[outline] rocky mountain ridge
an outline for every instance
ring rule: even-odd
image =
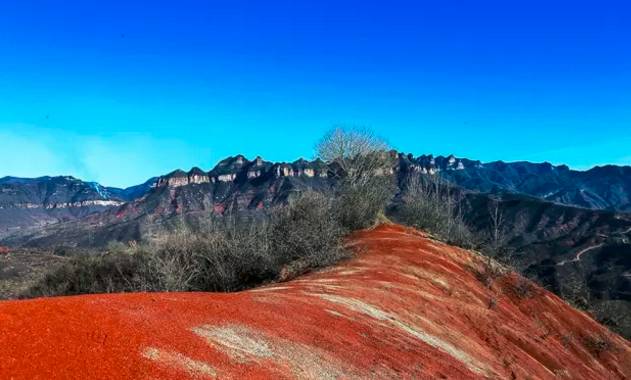
[[[335,168],[318,159],[309,161],[302,158],[290,163],[274,163],[258,157],[251,161],[242,155],[232,156],[221,161],[211,170],[207,172],[195,167],[189,171],[177,170],[159,178],[157,182],[157,187],[165,186],[178,187],[193,184],[222,182],[227,183],[236,181],[238,177],[245,179],[254,179],[265,176],[276,178],[289,177],[328,178]],[[446,157],[427,155],[416,157],[391,151],[387,153],[394,158],[396,163],[394,170],[400,170],[413,171],[426,174],[434,174],[440,171],[463,170],[467,167],[474,167],[482,164],[478,161],[472,161],[464,159],[458,159],[453,156]]]
[[[300,159],[291,163],[273,163],[257,157],[251,162],[242,155],[238,155],[233,157],[229,157],[221,161],[211,170],[206,172],[196,166],[189,171],[185,172],[179,169],[157,179],[156,187],[176,187],[185,186],[191,184],[214,183],[228,183],[236,181],[238,177],[249,180],[255,179],[265,175],[271,175],[275,178],[303,176],[311,178],[316,177],[327,178],[328,174],[328,166],[321,160],[308,161],[303,159]]]
[[[393,172],[406,173],[440,174],[456,185],[469,190],[487,193],[499,192],[520,193],[557,203],[595,209],[607,209],[624,212],[631,210],[631,166],[611,166],[595,167],[586,171],[575,171],[564,165],[555,166],[549,163],[509,162],[498,161],[486,163],[453,156],[413,155],[390,151],[394,163]],[[52,209],[100,206],[105,207],[116,206],[143,197],[155,187],[179,187],[191,184],[216,183],[230,183],[240,180],[254,180],[261,177],[277,179],[287,177],[328,178],[332,171],[330,166],[318,159],[311,161],[300,159],[290,163],[274,163],[258,157],[251,161],[241,154],[221,160],[214,168],[208,171],[195,167],[187,172],[179,169],[165,175],[151,179],[142,184],[125,189],[108,187],[92,182],[85,182],[70,176],[44,177],[30,179],[11,177],[0,178],[0,209],[19,208],[31,209],[36,208]]]
[[[129,214],[131,210],[145,212],[152,207],[136,201],[146,198],[154,199],[153,205],[161,203],[158,199],[165,188],[171,190],[192,185],[205,187],[201,189],[168,192],[173,206],[164,205],[158,211],[168,212],[210,208],[219,212],[229,208],[250,208],[267,207],[277,202],[283,202],[292,191],[308,188],[325,189],[335,185],[335,167],[317,159],[312,161],[300,159],[290,163],[276,163],[264,160],[260,156],[250,161],[241,154],[221,160],[213,169],[206,171],[196,167],[188,171],[177,170],[163,176],[150,179],[142,184],[125,189],[113,188],[90,182],[84,182],[72,177],[43,177],[32,179],[10,177],[0,178],[0,238],[18,230],[36,228],[46,225],[75,220],[97,213],[116,211],[118,218]],[[389,151],[394,163],[392,170],[397,176],[400,184],[412,173],[438,174],[455,185],[469,191],[485,193],[507,193],[522,194],[560,204],[592,209],[602,209],[620,212],[631,212],[631,167],[604,166],[584,171],[574,171],[563,165],[555,166],[548,163],[534,163],[522,162],[506,163],[501,161],[486,163],[453,156],[413,155]],[[198,192],[197,196],[186,196],[186,192]]]
[[[520,193],[556,203],[593,209],[603,209],[624,212],[631,212],[631,166],[598,166],[586,171],[571,170],[567,165],[553,165],[549,163],[509,162],[498,161],[486,163],[453,156],[413,155],[390,151],[394,163],[393,172],[405,175],[412,173],[434,174],[438,173],[453,184],[468,190],[485,193]],[[247,160],[243,155],[223,159],[215,168],[207,172],[195,167],[189,172],[178,170],[158,179],[157,185],[175,187],[203,183],[232,183],[238,178],[251,179],[268,176],[275,178],[290,177],[329,178],[332,171],[330,166],[319,160],[309,161],[302,159],[289,163],[274,163],[263,160],[259,157],[252,161]]]
[[[616,166],[612,165],[600,166],[584,171],[573,170],[563,164],[557,166],[547,163],[514,162],[508,163],[498,161],[470,167],[462,171],[444,173],[448,180],[461,187],[471,190],[487,193],[500,192],[519,193],[529,195],[544,200],[561,204],[592,209],[603,209],[620,212],[631,212],[631,166]]]

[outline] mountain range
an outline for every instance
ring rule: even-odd
[[[19,230],[78,219],[97,212],[121,208],[119,215],[127,214],[131,203],[151,194],[163,192],[163,188],[177,188],[188,185],[201,185],[207,196],[198,207],[209,207],[220,210],[237,203],[239,208],[255,208],[283,201],[291,191],[305,186],[318,188],[331,186],[334,181],[328,177],[332,169],[320,160],[309,161],[301,159],[291,163],[272,163],[258,157],[251,161],[240,155],[221,160],[210,172],[195,168],[187,172],[178,170],[162,176],[149,179],[144,183],[124,189],[109,187],[93,182],[85,182],[70,176],[30,178],[0,177],[0,237],[9,235]],[[609,166],[598,167],[585,171],[572,170],[563,165],[555,166],[548,163],[506,162],[499,161],[487,163],[453,157],[423,155],[418,157],[390,152],[396,158],[393,170],[402,178],[411,173],[436,173],[463,189],[483,193],[506,193],[521,194],[563,205],[618,212],[631,212],[631,167]],[[183,203],[177,207],[188,207],[187,202]]]
[[[309,161],[301,159],[291,163],[273,163],[257,157],[252,161],[238,155],[221,160],[210,172],[195,167],[188,171],[177,170],[126,189],[108,187],[92,182],[85,182],[72,177],[45,177],[30,179],[7,177],[0,179],[0,242],[6,245],[48,246],[65,244],[85,246],[105,245],[112,240],[124,241],[145,239],[174,220],[237,211],[262,209],[286,202],[291,193],[307,189],[324,190],[335,188],[334,168],[320,160]],[[426,155],[417,157],[392,151],[393,164],[392,171],[401,189],[410,177],[420,173],[439,175],[462,192],[467,210],[465,217],[473,229],[483,230],[488,227],[488,202],[492,199],[500,199],[509,219],[511,233],[520,235],[510,240],[515,248],[521,250],[535,242],[540,243],[560,234],[572,237],[572,249],[578,244],[576,237],[592,233],[595,237],[621,233],[628,223],[631,194],[631,167],[606,166],[584,171],[571,170],[566,166],[520,162],[511,163],[499,162],[484,163],[462,158]],[[596,231],[596,222],[604,219],[602,226]],[[562,256],[565,250],[556,248],[555,253]]]

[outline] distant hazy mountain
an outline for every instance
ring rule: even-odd
[[[85,182],[70,176],[59,176],[57,177],[43,177],[31,179],[11,177],[0,178],[0,236],[22,228],[34,227],[81,218],[89,214],[120,206],[126,202],[137,198],[145,194],[155,182],[155,178],[143,184],[125,189],[106,187],[94,182]]]
[[[444,176],[461,187],[482,192],[506,192],[527,194],[541,199],[562,204],[595,209],[607,209],[616,211],[631,212],[631,167],[627,166],[622,167],[610,165],[601,167],[596,167],[586,171],[570,170],[566,165],[554,166],[547,163],[537,164],[526,162],[505,163],[501,161],[483,164],[477,163],[472,165],[465,162],[465,170],[443,171]]]

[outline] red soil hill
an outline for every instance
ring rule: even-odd
[[[631,345],[542,288],[525,286],[514,274],[497,279],[488,286],[474,273],[484,264],[480,256],[434,241],[415,231],[396,226],[383,226],[357,234],[349,241],[359,255],[335,268],[308,275],[293,281],[235,294],[182,293],[99,295],[17,301],[0,303],[0,379],[91,379],[278,378],[325,379],[329,378],[416,379],[433,378],[602,379],[631,378]]]

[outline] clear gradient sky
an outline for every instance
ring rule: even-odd
[[[335,124],[368,126],[402,152],[452,154],[483,160],[525,160],[564,163],[578,169],[606,163],[631,164],[631,5],[630,1],[482,0],[460,1],[347,1],[341,0],[225,1],[49,1],[19,0],[0,4],[0,176],[73,175],[112,186],[128,186],[176,168],[199,166],[208,169],[225,156],[241,153],[273,160],[292,160],[313,155],[313,143]]]

